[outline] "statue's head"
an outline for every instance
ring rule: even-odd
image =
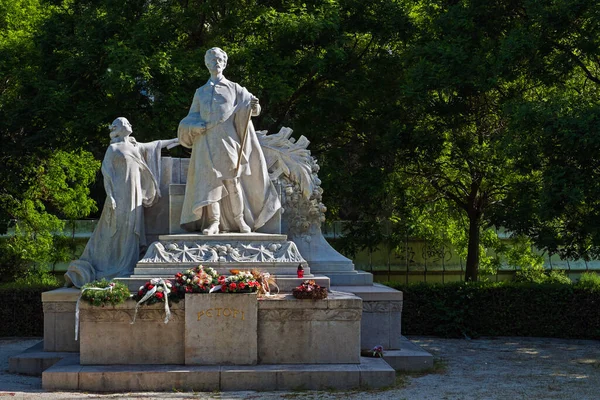
[[[208,69],[211,73],[215,72],[218,73],[222,73],[226,67],[228,57],[226,53],[221,49],[217,47],[210,48],[205,54],[205,64]]]
[[[124,138],[128,136],[132,133],[132,126],[127,119],[123,117],[119,117],[113,121],[110,127],[110,136],[113,141],[119,138]]]

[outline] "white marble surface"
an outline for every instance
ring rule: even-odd
[[[143,207],[147,207],[156,203],[161,195],[159,186],[161,169],[161,149],[177,143],[177,139],[155,141],[148,143],[139,143],[131,136],[132,126],[126,118],[119,117],[111,125],[111,141],[102,163],[102,171],[107,198],[98,224],[79,259],[71,263],[65,276],[67,283],[79,287],[95,280],[104,278],[109,279],[130,274],[138,260],[140,247],[146,244]]]
[[[219,48],[208,49],[205,58],[205,64],[211,74],[209,81],[195,92],[188,115],[179,123],[178,136],[182,145],[192,149],[185,194],[180,221],[182,227],[189,231],[201,231],[207,234],[217,234],[221,231],[237,231],[245,233],[259,229],[275,216],[281,207],[277,192],[269,177],[266,162],[251,121],[251,116],[260,114],[258,99],[242,86],[227,79],[222,75],[227,63],[227,54]]]

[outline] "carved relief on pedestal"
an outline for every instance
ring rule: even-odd
[[[233,242],[229,243],[199,242],[173,241],[175,242],[155,242],[150,246],[140,264],[151,263],[224,262],[286,262],[301,263],[305,262],[294,242],[283,242],[275,243],[267,241],[255,242]]]
[[[319,167],[316,159],[312,157],[310,152],[307,148],[310,142],[303,135],[296,141],[291,137],[292,129],[283,127],[277,134],[267,135],[267,131],[258,131],[257,135],[266,158],[272,180],[279,179],[282,185],[282,203],[284,210],[282,218],[286,222],[288,229],[287,234],[291,237],[299,237],[310,243],[313,234],[320,231],[321,224],[325,221],[326,208],[322,201],[323,190],[320,186],[321,182],[317,175]]]

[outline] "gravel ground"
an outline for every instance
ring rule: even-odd
[[[8,396],[17,399],[41,398],[50,399],[92,399],[96,398],[141,399],[156,398],[179,399],[296,399],[396,399],[419,400],[452,399],[470,400],[481,399],[550,399],[573,400],[600,399],[600,342],[589,340],[570,340],[535,338],[486,338],[475,340],[444,339],[428,337],[410,337],[413,341],[434,355],[436,359],[433,371],[421,374],[398,374],[396,387],[385,390],[339,392],[331,391],[271,392],[157,393],[126,393],[104,394],[62,392],[45,393],[41,387],[41,378],[7,374],[8,357],[19,353],[37,343],[40,339],[0,339],[0,397]]]

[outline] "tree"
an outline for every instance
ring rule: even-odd
[[[513,185],[504,203],[505,208],[497,213],[495,221],[516,233],[526,235],[532,239],[538,248],[565,258],[589,260],[600,256],[600,202],[600,185],[597,179],[600,145],[600,22],[597,17],[600,12],[600,5],[592,1],[564,1],[551,3],[536,3],[535,13],[528,19],[529,40],[539,49],[539,56],[530,71],[544,86],[531,89],[520,101],[510,105],[510,127],[507,138],[510,154],[518,160],[516,166],[523,174],[523,179]]]

